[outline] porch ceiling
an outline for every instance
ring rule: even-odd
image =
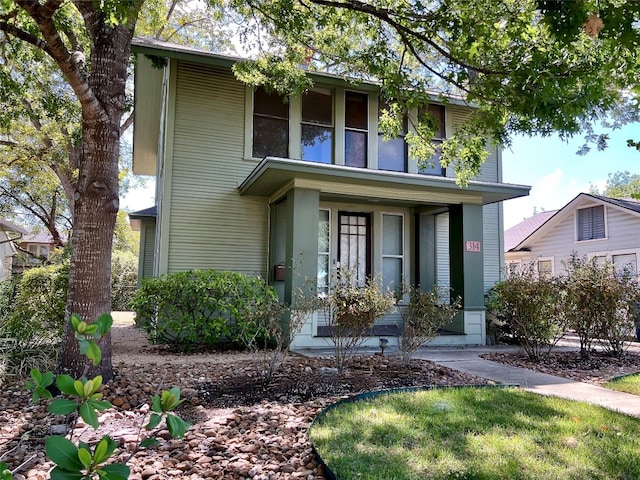
[[[466,189],[455,184],[455,179],[451,178],[356,168],[336,165],[329,165],[281,158],[267,157],[261,161],[243,181],[238,188],[241,195],[260,196],[269,197],[272,202],[277,200],[293,188],[319,190],[322,199],[356,202],[381,202],[406,205],[462,204],[460,203],[483,205],[528,195],[530,187],[519,185],[478,181],[471,181]]]

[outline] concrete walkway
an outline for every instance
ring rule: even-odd
[[[480,358],[481,354],[492,352],[519,352],[519,347],[493,346],[483,347],[422,347],[415,353],[414,358],[428,360],[451,369],[471,374],[502,384],[517,386],[534,393],[587,402],[636,417],[640,417],[640,396],[615,391],[590,384],[494,362]],[[333,357],[333,349],[326,349],[300,349],[295,352],[306,356]],[[554,349],[554,351],[575,350],[579,349],[569,341]],[[384,353],[391,355],[397,353],[397,347],[389,347]],[[364,348],[359,354],[372,354],[377,350]],[[634,344],[629,351],[640,351],[640,347]]]
[[[640,417],[640,396],[615,391],[586,383],[578,382],[564,378],[486,360],[479,357],[480,354],[492,351],[509,351],[505,349],[486,347],[466,347],[456,348],[434,347],[432,348],[422,348],[417,351],[415,358],[424,359],[449,368],[484,378],[502,384],[516,385],[527,391],[540,394],[587,402],[633,416]]]

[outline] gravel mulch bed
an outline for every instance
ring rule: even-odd
[[[127,462],[132,471],[131,480],[190,479],[253,479],[257,480],[300,479],[312,480],[325,478],[314,457],[307,439],[307,428],[319,411],[339,398],[366,391],[409,386],[434,385],[464,385],[490,383],[482,379],[424,361],[414,360],[407,369],[395,357],[383,356],[356,357],[342,376],[337,374],[330,359],[291,356],[270,386],[262,386],[249,354],[227,353],[187,356],[164,353],[148,345],[142,333],[131,327],[114,327],[112,340],[115,379],[103,386],[103,395],[116,407],[103,413],[98,432],[83,426],[74,433],[90,444],[108,433],[119,443],[118,460]],[[45,457],[43,451],[44,438],[54,432],[65,432],[65,419],[47,414],[45,404],[31,405],[29,392],[24,391],[21,381],[4,385],[0,402],[0,457],[13,469],[23,464],[15,476],[17,480],[31,479],[44,480],[53,466]],[[186,401],[179,408],[179,414],[193,425],[182,440],[172,440],[165,430],[159,432],[160,446],[131,455],[149,407],[148,402],[161,383],[164,388],[179,386]]]
[[[331,359],[291,356],[270,386],[262,386],[250,355],[235,353],[202,354],[185,356],[167,353],[148,345],[143,333],[129,326],[115,326],[112,332],[115,379],[103,386],[104,397],[115,406],[100,416],[101,426],[97,432],[82,425],[73,433],[91,444],[107,433],[119,443],[118,461],[126,462],[132,470],[131,480],[192,479],[244,479],[267,480],[292,479],[320,480],[325,478],[314,457],[307,439],[307,428],[319,411],[340,398],[365,391],[420,385],[466,385],[492,383],[485,380],[424,361],[414,360],[407,369],[395,357],[383,356],[357,357],[342,376],[333,371]],[[53,465],[46,458],[43,451],[44,438],[53,432],[64,433],[66,426],[64,419],[47,414],[45,404],[32,405],[21,381],[3,385],[0,400],[0,459],[8,463],[12,469],[20,467],[14,478],[46,480]],[[640,371],[640,353],[630,353],[622,361],[595,354],[587,363],[574,352],[555,353],[544,365],[531,362],[521,355],[493,353],[486,355],[487,359],[597,384],[617,375]],[[160,387],[179,386],[186,400],[178,412],[193,425],[182,440],[172,440],[165,429],[157,433],[161,444],[149,450],[133,452],[149,407],[147,402]]]

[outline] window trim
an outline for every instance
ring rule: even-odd
[[[407,253],[407,245],[406,245],[408,234],[407,236],[406,227],[407,227],[405,214],[402,212],[380,211],[380,218],[380,265],[379,270],[381,278],[383,274],[384,264],[384,258],[393,258],[401,260],[401,272],[400,285],[396,286],[401,289],[407,275],[406,267]],[[403,252],[399,255],[395,254],[384,254],[384,226],[385,216],[393,216],[400,217],[401,221],[401,233],[402,237],[399,241]],[[382,277],[381,281],[385,280]],[[399,299],[402,301],[405,299]]]
[[[287,110],[287,114],[286,118],[270,114],[260,113],[256,113],[255,108],[255,95],[258,89],[263,87],[258,87],[253,89],[252,88],[251,103],[251,143],[251,158],[255,158],[261,160],[265,157],[257,157],[253,155],[254,141],[254,135],[255,131],[254,126],[256,117],[273,120],[286,121],[287,123],[287,143],[286,148],[288,158],[290,154],[289,150],[291,142],[291,102],[287,101],[286,104]]]
[[[600,204],[592,204],[584,206],[575,209],[574,214],[574,243],[578,243],[583,244],[589,242],[597,242],[609,239],[608,238],[608,215],[607,206]],[[604,235],[603,237],[579,240],[579,216],[578,211],[583,210],[594,208],[596,208],[600,206],[603,210]]]
[[[320,255],[327,257],[327,263],[328,267],[327,276],[328,274],[327,283],[327,293],[330,293],[330,287],[332,275],[332,264],[331,262],[333,250],[332,247],[333,246],[332,235],[333,230],[332,225],[332,209],[328,207],[320,207],[317,212],[326,211],[328,214],[328,239],[327,252],[319,252],[319,241],[318,246],[317,258],[319,259]],[[318,278],[318,272],[316,272],[316,283]],[[318,217],[318,222],[320,221],[320,217]],[[321,293],[316,292],[318,296]]]
[[[539,277],[541,273],[540,270],[540,262],[547,262],[547,261],[551,263],[551,267],[550,276],[554,276],[555,274],[555,260],[554,256],[547,256],[545,257],[538,257],[536,260],[536,273]]]

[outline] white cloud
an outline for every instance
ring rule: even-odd
[[[506,229],[533,215],[534,209],[539,212],[560,209],[581,192],[589,192],[589,183],[585,183],[574,179],[567,179],[562,169],[557,168],[551,173],[543,176],[533,183],[529,196],[511,200],[504,202],[504,225]]]

